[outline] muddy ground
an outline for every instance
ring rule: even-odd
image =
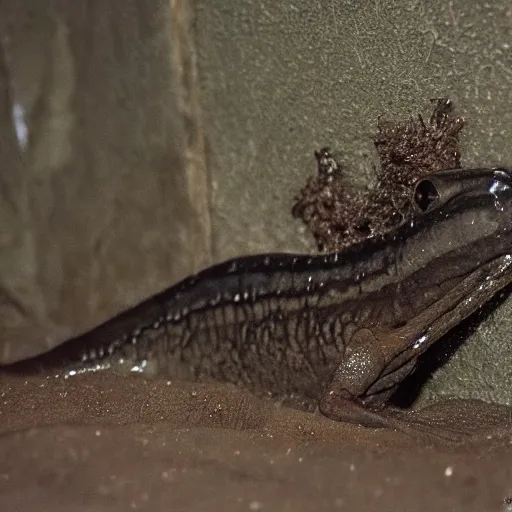
[[[307,510],[388,511],[512,511],[512,427],[510,409],[476,402],[448,402],[411,416],[411,430],[377,430],[332,421],[318,414],[306,413],[261,400],[226,384],[203,385],[96,374],[66,379],[56,378],[0,376],[0,508],[2,512],[35,510],[92,512],[137,510],[166,511],[267,510],[294,511]]]

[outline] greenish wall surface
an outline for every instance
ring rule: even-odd
[[[239,254],[279,250],[313,250],[312,240],[289,214],[294,195],[315,168],[312,151],[326,145],[341,150],[347,170],[358,183],[369,179],[376,157],[371,138],[380,115],[393,120],[430,111],[429,99],[446,95],[454,101],[457,112],[467,117],[468,123],[461,136],[463,166],[487,166],[512,164],[512,38],[512,10],[508,2],[450,1],[401,1],[383,2],[290,0],[286,2],[241,0],[197,0],[196,5],[195,33],[197,42],[199,81],[205,131],[206,154],[210,179],[214,260]],[[511,304],[507,302],[472,336],[426,388],[423,396],[456,395],[512,402]]]

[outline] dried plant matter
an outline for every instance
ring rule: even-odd
[[[413,183],[419,178],[436,171],[460,167],[459,134],[465,123],[463,117],[452,117],[452,103],[445,98],[433,100],[433,112],[427,123],[419,115],[417,119],[397,123],[379,120],[378,129],[374,141],[380,160],[380,169],[376,174],[374,182],[364,190],[355,188],[347,181],[342,169],[328,147],[315,152],[318,166],[317,176],[309,179],[306,185],[300,192],[292,209],[292,214],[304,222],[314,236],[320,251],[336,251],[370,237],[386,233],[410,214],[410,192]]]

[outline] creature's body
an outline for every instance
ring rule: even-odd
[[[9,369],[17,371],[59,369],[70,374],[90,369],[113,368],[145,372],[191,380],[222,380],[242,386],[257,394],[295,401],[310,409],[318,406],[328,417],[379,426],[378,415],[372,412],[384,405],[399,383],[411,372],[420,354],[512,281],[512,169],[476,169],[439,172],[417,183],[414,193],[415,215],[390,234],[338,253],[318,256],[272,254],[239,258],[206,270],[170,288],[90,332],[28,362],[17,363]]]

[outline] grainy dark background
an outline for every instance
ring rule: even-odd
[[[198,0],[193,3],[161,0],[116,2],[103,0],[18,2],[6,0],[0,5],[0,295],[0,360],[5,362],[38,352],[90,327],[207,264],[236,255],[264,251],[313,249],[313,242],[289,213],[294,194],[314,170],[313,151],[326,144],[341,149],[346,164],[359,183],[370,177],[376,158],[371,139],[379,115],[398,119],[430,110],[429,98],[448,95],[468,121],[461,138],[464,166],[512,164],[512,38],[512,9],[508,2],[452,1],[307,1]],[[511,307],[507,301],[428,385],[423,396],[444,395],[473,396],[509,403],[512,390],[512,352],[509,348]]]

